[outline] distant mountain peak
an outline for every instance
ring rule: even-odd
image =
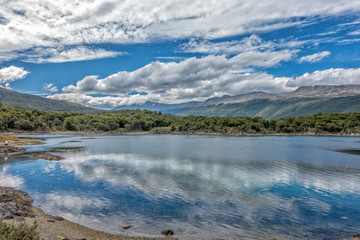
[[[294,91],[293,92],[280,94],[280,97],[284,97],[288,98],[293,97],[314,97],[327,98],[340,97],[351,96],[355,95],[360,94],[360,85],[314,85],[312,86],[304,86],[300,87]]]
[[[114,109],[116,110],[125,109],[139,109],[141,110],[146,109],[156,111],[169,112],[173,113],[188,109],[208,108],[212,106],[237,104],[246,103],[257,100],[270,100],[268,101],[282,100],[300,98],[308,98],[313,99],[317,98],[322,99],[328,99],[353,96],[360,94],[360,85],[316,85],[312,86],[305,86],[297,88],[296,91],[276,94],[257,91],[247,93],[233,96],[227,95],[219,97],[210,98],[202,102],[196,101],[188,102],[177,104],[171,104],[159,103],[148,101],[142,104],[136,104],[124,106],[120,106]]]

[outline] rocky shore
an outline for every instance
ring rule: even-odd
[[[64,239],[73,240],[128,240],[169,239],[171,238],[153,238],[131,237],[126,237],[118,235],[114,235],[98,231],[93,230],[67,220],[61,217],[49,215],[40,209],[32,205],[33,199],[26,192],[7,187],[0,187],[0,221],[3,221],[7,223],[16,225],[21,223],[25,223],[32,226],[36,221],[37,225],[37,230],[40,234],[40,240],[47,240]]]
[[[27,149],[23,147],[19,147],[19,146],[30,145],[39,145],[44,143],[39,139],[17,138],[19,137],[13,136],[4,136],[0,138],[0,154],[18,153],[23,152]],[[63,159],[63,157],[56,155],[55,155],[48,153],[30,153],[28,154],[23,154],[22,157],[33,158],[48,160],[58,161]]]
[[[14,219],[19,221],[23,221],[25,217],[34,218],[35,214],[32,208],[33,199],[25,192],[8,187],[0,187],[0,219],[6,220],[7,219]]]
[[[18,147],[18,146],[29,145],[35,145],[44,144],[38,139],[22,139],[15,136],[2,136],[0,139],[0,153],[11,153],[22,152],[26,150],[26,149],[22,147]]]

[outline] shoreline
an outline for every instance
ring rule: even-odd
[[[35,223],[37,224],[37,230],[40,234],[40,240],[47,240],[57,239],[80,240],[138,240],[161,239],[170,239],[169,237],[147,237],[125,236],[112,234],[92,229],[71,221],[65,219],[61,217],[53,216],[47,213],[39,207],[33,206],[33,200],[27,192],[9,187],[2,186],[0,182],[0,221],[12,225],[17,225],[24,223],[31,226]],[[17,146],[36,145],[45,144],[39,139],[32,139],[20,138],[13,136],[16,134],[8,134],[5,136],[0,133],[0,154],[4,154],[4,158],[8,153],[20,153],[25,151],[27,149]],[[28,157],[31,158],[35,157],[53,161],[61,160],[56,155],[48,154],[35,154],[29,153]],[[4,146],[4,142],[5,140],[9,142],[9,146]],[[125,227],[124,229],[119,231],[125,231]],[[171,237],[171,239],[176,239],[176,238]],[[19,135],[23,134],[15,133]]]
[[[269,136],[289,137],[293,136],[312,137],[360,137],[360,133],[349,133],[351,134],[343,133],[333,133],[335,134],[327,133],[317,133],[313,132],[303,133],[291,133],[287,134],[283,133],[279,133],[257,134],[253,133],[233,134],[214,133],[204,132],[154,132],[150,131],[134,132],[105,131],[90,132],[74,131],[68,131],[46,132],[32,131],[30,132],[26,131],[22,132],[0,132],[0,137],[4,136],[29,135],[62,135],[60,134],[69,135],[75,135],[94,136],[98,135],[99,136],[123,136],[146,135],[182,135],[187,136],[185,135],[204,136],[213,136],[236,137],[264,137]]]
[[[33,205],[32,199],[26,192],[12,188],[0,186],[0,204],[4,205],[4,208],[0,209],[0,221],[8,224],[17,226],[18,225],[24,223],[30,226],[37,224],[36,232],[38,231],[42,240],[66,239],[71,240],[142,240],[159,239],[170,239],[166,237],[137,237],[117,235],[91,229],[79,224],[65,219],[61,217],[51,215],[46,213],[40,208]],[[1,217],[8,206],[15,205],[16,203],[16,210],[12,206],[6,216],[7,219],[2,219]],[[11,212],[11,217],[9,212]],[[177,238],[170,238],[175,239]]]

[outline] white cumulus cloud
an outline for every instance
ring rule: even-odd
[[[287,86],[290,87],[311,86],[316,85],[343,85],[356,84],[360,84],[360,68],[351,68],[347,69],[341,68],[333,68],[321,71],[316,71],[312,73],[307,73],[292,80],[288,82]]]
[[[332,54],[328,51],[324,51],[322,52],[321,52],[305,56],[301,57],[299,60],[300,64],[302,62],[308,62],[313,63],[321,61],[322,59]]]
[[[224,94],[234,95],[251,91],[283,92],[293,90],[293,87],[287,87],[288,78],[282,77],[277,77],[261,72],[255,72],[253,68],[265,68],[277,65],[283,61],[289,61],[295,57],[297,51],[285,50],[280,51],[263,51],[265,52],[252,51],[244,52],[229,58],[224,55],[211,55],[200,58],[189,58],[178,63],[174,62],[165,63],[157,61],[149,64],[132,72],[122,71],[105,78],[100,78],[97,76],[87,76],[75,84],[69,85],[62,88],[62,93],[51,95],[49,98],[80,103],[88,106],[109,108],[121,105],[137,103],[142,103],[146,101],[151,101],[171,103],[178,103],[188,101],[195,101],[204,100],[210,97],[216,97],[226,95]],[[127,93],[134,91],[147,93],[147,95],[136,94],[131,96]],[[107,95],[111,94],[113,96],[93,97],[88,94],[102,94]]]
[[[231,58],[227,58],[223,55],[216,56],[212,55],[200,58],[189,58],[178,63],[174,62],[164,63],[157,61],[149,64],[132,72],[123,71],[99,80],[97,76],[88,76],[73,85],[66,86],[62,90],[67,93],[75,92],[82,93],[99,93],[108,94],[125,93],[129,91],[135,89],[139,92],[151,92],[162,93],[176,89],[185,89],[189,88],[193,89],[197,87],[206,85],[210,88],[217,82],[221,83],[231,81],[239,76],[234,75],[232,71],[240,69],[255,67],[259,68],[263,67],[265,68],[274,66],[283,61],[289,61],[296,55],[296,51],[284,50],[280,51],[269,51],[263,52],[251,51],[239,54]]]
[[[47,84],[44,84],[42,89],[48,92],[54,93],[59,91],[57,87],[58,86],[53,85],[55,84],[49,83],[45,83]]]
[[[323,70],[305,74],[296,78],[290,77],[278,77],[262,72],[242,72],[230,71],[232,59],[227,59],[222,56],[210,56],[200,59],[188,59],[189,62],[171,63],[165,63],[155,62],[133,72],[121,72],[100,80],[97,76],[88,76],[81,80],[75,85],[70,85],[63,88],[63,92],[48,96],[48,98],[73,102],[89,106],[101,108],[112,108],[122,105],[137,104],[149,101],[164,103],[178,103],[190,101],[203,101],[212,97],[219,97],[225,95],[236,95],[256,91],[262,91],[272,93],[276,93],[292,91],[301,86],[326,85],[337,85],[360,84],[360,68],[343,69],[343,68]],[[133,95],[128,95],[124,89],[134,89],[139,92],[144,92],[149,93],[146,95],[137,94]],[[114,94],[110,96],[96,97],[87,94],[87,93]],[[203,72],[199,68],[199,64],[203,66],[207,66]],[[226,67],[217,69],[221,65]],[[224,58],[219,61],[218,58]],[[198,60],[203,63],[197,63]]]
[[[6,89],[12,90],[10,83],[6,83],[5,86]]]
[[[13,66],[1,68],[0,71],[0,83],[14,82],[16,80],[25,78],[29,73],[28,71],[21,67],[17,67],[12,65]]]

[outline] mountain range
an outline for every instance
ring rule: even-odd
[[[179,104],[170,104],[151,102],[149,101],[143,104],[139,104],[120,106],[112,110],[132,109],[149,110],[184,116],[190,115],[207,116],[259,116],[268,119],[275,119],[287,117],[291,117],[311,115],[319,113],[354,112],[360,112],[360,85],[320,85],[300,87],[292,92],[274,94],[262,92],[254,92],[233,96],[226,96],[210,98],[203,102],[197,101],[187,102]],[[0,87],[0,102],[5,105],[12,106],[19,106],[28,109],[36,109],[52,111],[71,111],[85,113],[98,113],[104,110],[87,107],[79,104],[56,100],[49,99],[33,95],[21,93],[6,89]]]
[[[319,113],[344,112],[360,112],[360,85],[317,85],[315,86],[308,86],[300,87],[292,92],[273,94],[262,92],[254,92],[233,96],[226,96],[211,98],[202,102],[195,101],[178,104],[167,104],[151,102],[147,102],[143,104],[138,104],[122,106],[116,108],[113,110],[128,109],[145,109],[184,116],[189,115],[214,116],[259,116],[268,119],[273,119],[287,117],[306,115],[311,115]]]

